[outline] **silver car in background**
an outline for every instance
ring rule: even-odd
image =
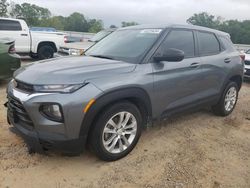
[[[65,44],[64,46],[60,46],[58,54],[62,56],[69,55],[74,55],[78,56],[83,55],[85,51],[96,43],[103,39],[116,30],[117,29],[105,29],[107,30],[103,30],[95,34],[92,38],[87,41],[84,41],[84,39],[78,37],[68,36],[65,37]]]

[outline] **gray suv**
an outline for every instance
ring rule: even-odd
[[[9,83],[7,91],[8,101],[5,105],[8,109],[8,120],[26,141],[30,152],[39,152],[50,149],[60,150],[68,154],[78,154],[88,146],[100,159],[108,161],[117,160],[127,155],[135,146],[139,139],[143,128],[156,120],[163,119],[175,113],[192,108],[202,108],[206,106],[211,106],[214,113],[223,116],[229,115],[234,109],[242,83],[244,65],[239,53],[235,50],[228,34],[220,31],[189,25],[149,25],[145,26],[137,26],[119,29],[89,49],[83,57],[70,57],[47,60],[25,66],[16,71],[13,80]]]

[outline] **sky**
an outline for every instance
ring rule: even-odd
[[[195,13],[199,13],[205,11],[216,16],[220,16],[225,19],[236,19],[241,20],[250,19],[250,0],[69,0],[12,0],[16,3],[21,3],[25,2],[48,8],[52,13],[54,15],[58,15],[67,16],[74,12],[79,12],[90,18],[102,19],[106,27],[108,27],[112,24],[119,26],[122,21],[135,21],[141,24],[166,23],[185,23],[187,19]]]

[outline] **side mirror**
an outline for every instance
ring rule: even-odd
[[[154,60],[157,62],[163,61],[178,62],[182,61],[184,58],[184,51],[173,48],[168,48],[170,49],[163,50],[162,53],[159,53],[154,56]]]

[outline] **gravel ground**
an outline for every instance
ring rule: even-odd
[[[23,140],[13,133],[9,131],[9,126],[6,121],[6,111],[2,104],[6,101],[5,88],[7,83],[0,83],[0,187],[43,187],[54,187],[58,188],[79,187],[96,187],[100,188],[105,187],[142,187],[153,188],[172,187],[181,188],[206,187],[217,188],[221,187],[250,188],[250,83],[245,83],[240,93],[238,105],[232,115],[224,118],[215,116],[208,110],[195,113],[189,113],[166,121],[144,131],[138,144],[134,150],[125,158],[115,162],[103,162],[96,158],[93,154],[86,152],[79,156],[75,157],[68,157],[55,153],[51,152],[47,155],[43,155],[35,154],[29,155]]]

